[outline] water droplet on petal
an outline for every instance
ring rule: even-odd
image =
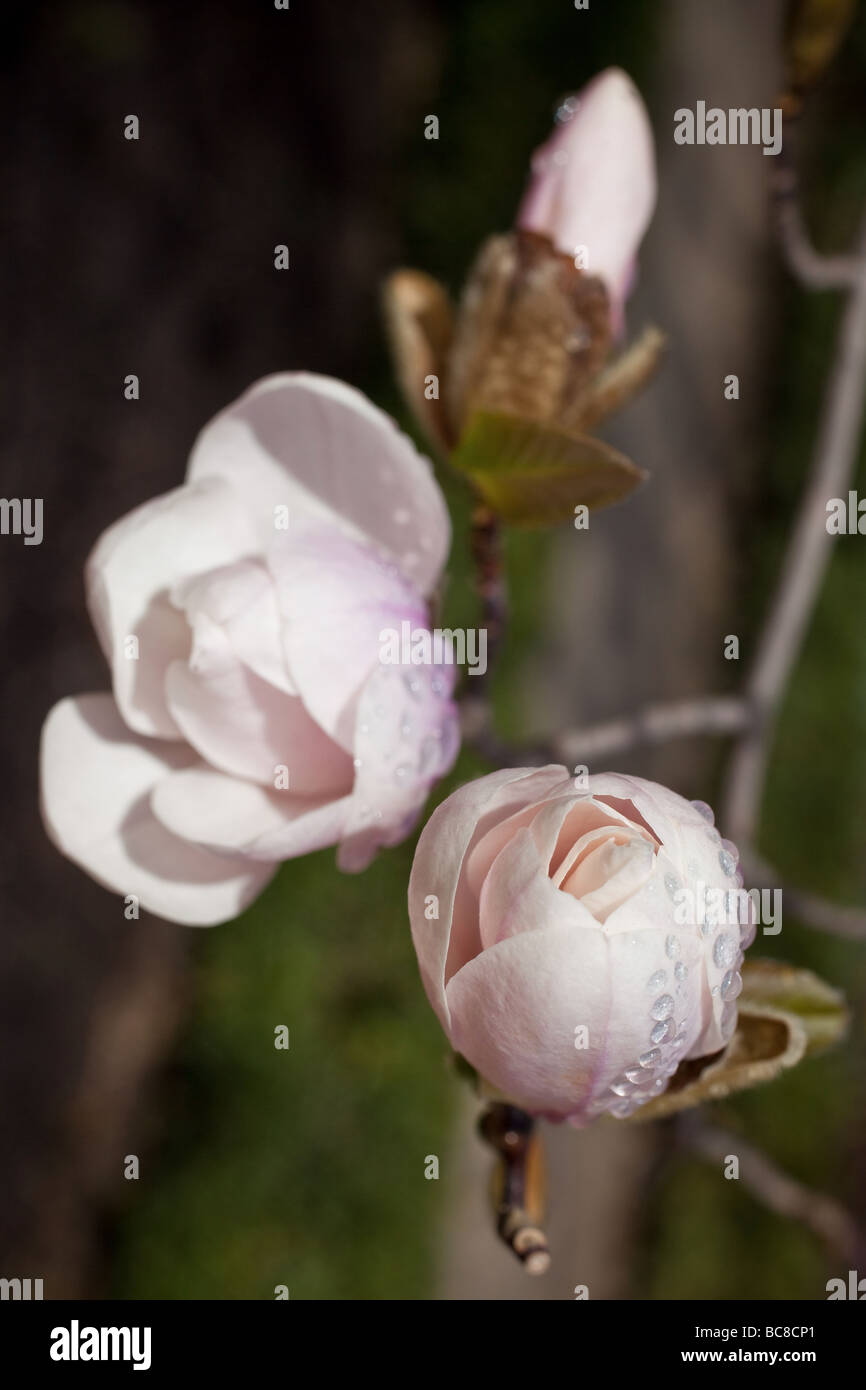
[[[724,874],[731,877],[736,872],[737,862],[728,850],[722,849],[719,853],[719,863]]]
[[[722,1036],[725,1041],[729,1040],[736,1026],[738,1013],[736,1003],[730,1002],[725,1004],[721,1017],[720,1024],[720,1028]]]
[[[578,97],[570,96],[563,100],[557,109],[555,115],[555,119],[558,124],[564,124],[571,120],[577,112],[579,105]]]
[[[664,994],[655,1001],[650,1011],[652,1019],[659,1021],[663,1021],[669,1018],[672,1014],[676,1003],[670,994]]]
[[[715,819],[713,810],[705,801],[699,800],[694,800],[690,803],[698,813],[709,825],[713,825]]]
[[[725,975],[722,981],[721,988],[721,996],[723,1000],[728,1001],[736,999],[742,991],[743,985],[742,978],[738,971],[729,970]]]
[[[716,939],[713,949],[713,961],[719,969],[726,970],[732,966],[735,960],[737,952],[737,946],[732,936],[727,933],[722,933]]]
[[[679,879],[674,875],[669,873],[665,875],[664,881],[666,889],[671,897],[674,897],[680,886]]]
[[[672,1020],[657,1022],[652,1029],[650,1035],[650,1039],[653,1044],[658,1044],[665,1043],[671,1040],[674,1034],[674,1026]]]
[[[671,934],[667,936],[665,943],[665,953],[669,959],[674,959],[679,955],[680,945],[678,938],[675,935]]]
[[[656,1047],[639,1056],[639,1065],[643,1068],[650,1068],[655,1066],[661,1059],[662,1054],[660,1048]]]
[[[646,988],[653,993],[657,993],[664,985],[667,979],[667,972],[664,970],[658,970],[651,975],[646,984]]]

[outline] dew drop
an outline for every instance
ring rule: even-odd
[[[657,993],[664,985],[667,979],[667,972],[664,970],[658,970],[651,975],[647,981],[646,988],[653,993]]]
[[[699,800],[695,800],[690,803],[701,817],[711,826],[714,824],[714,813],[711,807],[705,801]]]
[[[667,936],[665,943],[665,953],[669,959],[674,959],[679,955],[680,946],[678,938],[675,935],[671,934]]]
[[[682,961],[678,961],[674,968],[674,974],[677,981],[681,982],[686,979],[688,972],[688,968]]]
[[[663,994],[654,1003],[650,1012],[653,1019],[657,1021],[663,1021],[669,1019],[674,1010],[675,1004],[673,997],[669,994]]]
[[[657,1022],[653,1027],[650,1034],[650,1039],[653,1044],[660,1044],[670,1041],[674,1032],[673,1022],[670,1020]]]
[[[728,876],[733,876],[736,872],[737,862],[730,852],[723,848],[719,853],[719,863],[724,874]]]
[[[720,1028],[722,1036],[725,1041],[729,1040],[736,1026],[737,1018],[737,1007],[735,1003],[730,1002],[725,1004],[721,1017],[720,1024]]]
[[[725,975],[722,981],[721,988],[721,998],[726,1001],[731,1001],[737,998],[741,992],[743,987],[743,983],[742,978],[738,971],[729,970]]]
[[[669,873],[665,875],[664,881],[667,892],[673,898],[679,889],[680,885],[678,878],[674,875]]]
[[[643,1069],[654,1067],[661,1059],[662,1054],[660,1048],[656,1047],[639,1056],[639,1064]]]
[[[728,969],[733,965],[737,952],[737,947],[733,937],[727,933],[722,933],[716,939],[713,949],[713,960],[717,967],[724,970]]]

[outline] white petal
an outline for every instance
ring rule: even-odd
[[[280,861],[299,856],[338,842],[349,810],[350,799],[304,798],[276,791],[218,772],[199,763],[164,779],[155,787],[151,800],[154,813],[163,824],[175,834],[222,851],[231,851],[261,861]]]
[[[359,698],[355,737],[356,779],[351,813],[346,826],[338,860],[339,868],[352,872],[365,868],[379,848],[400,843],[412,829],[434,782],[451,769],[457,755],[460,738],[456,706],[450,698],[455,676],[455,667],[422,668],[381,665],[372,674]]]
[[[312,720],[298,697],[287,695],[259,677],[238,659],[224,630],[199,613],[195,621],[193,650],[188,662],[173,662],[166,675],[166,691],[169,709],[182,733],[202,757],[219,769],[275,788],[279,769],[287,768],[290,791],[308,795],[343,795],[351,789],[354,775],[351,758]]]
[[[180,583],[171,594],[172,602],[184,610],[190,627],[194,625],[196,614],[202,614],[223,628],[237,656],[257,675],[287,694],[298,694],[288,675],[282,648],[280,621],[273,581],[263,562],[258,560],[245,560],[213,570]]]
[[[407,576],[426,594],[434,587],[444,564],[450,543],[450,524],[444,500],[429,463],[386,415],[353,388],[331,378],[305,373],[287,373],[264,378],[212,421],[200,434],[190,459],[188,478],[220,477],[228,481],[255,516],[261,550],[266,549],[275,536],[275,508],[288,507],[290,532],[297,519],[339,519],[358,536],[372,539],[391,553]]]
[[[359,693],[373,672],[381,666],[381,635],[389,629],[399,634],[403,621],[410,623],[410,632],[429,623],[425,602],[392,562],[385,560],[367,545],[348,538],[335,527],[304,527],[271,549],[267,558],[275,580],[278,605],[281,613],[284,649],[290,677],[315,721],[347,751],[353,751]]]
[[[104,886],[121,895],[135,895],[143,907],[161,917],[190,925],[210,925],[234,918],[265,886],[274,872],[271,866],[251,863],[232,855],[216,855],[171,834],[153,815],[150,805],[150,791],[163,778],[195,757],[183,744],[139,739],[128,732],[109,694],[92,694],[60,702],[50,713],[43,728],[41,754],[41,784],[43,815],[48,832],[58,848]]]
[[[88,602],[96,631],[112,670],[115,699],[127,725],[138,733],[176,739],[180,735],[164,701],[164,677],[169,664],[187,654],[190,637],[184,615],[173,607],[168,596],[178,581],[238,558],[253,548],[254,535],[232,490],[218,479],[207,479],[156,498],[128,514],[102,534],[85,566]],[[128,637],[137,637],[139,657],[131,659],[124,646]]]

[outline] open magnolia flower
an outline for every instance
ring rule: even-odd
[[[61,700],[45,721],[41,760],[43,819],[57,846],[104,885],[170,920],[203,926],[232,918],[267,884],[279,862],[336,842],[341,869],[363,869],[380,846],[395,844],[411,829],[433,781],[451,766],[460,740],[451,692],[455,668],[382,665],[379,633],[409,620],[413,628],[428,627],[426,599],[438,581],[450,544],[449,516],[428,462],[386,416],[359,393],[334,379],[287,373],[262,380],[206,427],[193,447],[185,485],[134,510],[102,535],[87,563],[86,581],[91,615],[112,673],[114,692]]]
[[[582,1126],[605,1112],[622,1118],[663,1092],[682,1059],[703,1057],[721,1050],[735,1031],[743,949],[754,938],[753,918],[724,910],[741,884],[734,847],[721,840],[705,803],[690,803],[661,786],[635,777],[601,773],[587,778],[588,788],[578,790],[564,768],[553,765],[539,770],[508,769],[464,785],[436,809],[419,840],[408,893],[412,931],[425,989],[451,1043],[497,1094],[529,1112]]]

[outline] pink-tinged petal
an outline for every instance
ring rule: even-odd
[[[604,774],[590,778],[595,796],[628,798],[644,822],[650,825],[664,845],[671,862],[666,878],[672,894],[687,890],[694,894],[728,892],[735,887],[736,859],[712,824],[710,808],[693,804],[662,785],[638,778]],[[731,980],[742,964],[739,923],[692,922],[693,933],[700,933],[704,955],[703,1025],[688,1055],[701,1056],[717,1051],[728,1041],[735,1025],[736,1007],[731,991]]]
[[[279,614],[273,580],[261,560],[246,560],[223,566],[183,582],[171,593],[172,603],[184,610],[190,628],[194,625],[196,615],[200,613],[223,628],[237,656],[258,676],[286,694],[298,694],[289,677],[282,649]]]
[[[134,894],[145,909],[169,920],[189,925],[211,925],[234,918],[259,894],[273,874],[272,866],[251,863],[235,855],[212,853],[170,833],[151,812],[150,795],[156,783],[192,761],[195,755],[182,743],[138,739],[125,726],[109,694],[92,694],[62,701],[51,710],[43,728],[41,751],[41,787],[43,816],[48,833],[59,850],[107,888],[125,897]]]
[[[176,835],[213,848],[215,852],[236,852],[252,860],[268,862],[290,859],[338,843],[350,808],[350,797],[338,799],[293,796],[289,791],[279,792],[220,773],[199,763],[189,769],[178,771],[163,779],[153,790],[151,804],[156,818]]]
[[[632,930],[604,934],[609,946],[610,996],[605,1031],[596,1055],[591,1096],[567,1118],[578,1127],[603,1112],[622,1117],[665,1089],[701,1024],[701,951],[694,937],[678,938],[682,950],[674,960],[667,954],[671,932],[666,928],[641,927],[635,917]],[[677,978],[678,965],[686,971],[681,980]]]
[[[549,237],[560,251],[573,257],[579,248],[586,248],[586,270],[606,282],[617,317],[633,276],[634,256],[651,217],[656,197],[655,161],[652,131],[644,105],[635,86],[623,71],[609,68],[563,106],[561,122],[533,158],[531,179],[517,216],[518,227]]]
[[[475,842],[465,861],[464,879],[473,894],[479,900],[485,879],[498,855],[518,831],[528,827],[532,829],[540,863],[545,872],[549,873],[551,859],[562,824],[578,800],[578,795],[568,793],[569,783],[563,781],[562,787],[564,794],[524,806],[513,814],[499,821]]]
[[[561,787],[566,771],[559,765],[538,769],[505,769],[465,784],[438,806],[424,827],[418,843],[411,872],[408,897],[412,934],[426,993],[444,1028],[448,1031],[448,1008],[445,992],[446,980],[482,949],[477,922],[478,903],[463,875],[466,856],[476,842],[495,824],[528,805],[538,802],[548,791]]]
[[[545,802],[522,807],[518,812],[494,825],[473,847],[466,864],[466,879],[476,897],[480,894],[482,882],[494,859],[516,830],[528,825],[533,825],[545,865],[558,887],[561,867],[567,850],[576,837],[597,826],[610,827],[627,824],[627,819],[608,807],[595,802],[587,791],[574,791],[572,776],[561,768],[561,785],[547,795]]]
[[[516,830],[495,859],[481,887],[479,921],[482,944],[486,950],[508,937],[524,932],[543,930],[559,924],[575,929],[597,929],[598,924],[587,909],[573,897],[554,886],[543,863],[533,826]]]
[[[231,489],[217,479],[206,479],[161,496],[129,513],[105,532],[92,551],[86,566],[87,597],[92,619],[112,671],[114,696],[125,721],[136,733],[176,739],[180,733],[166,706],[163,677],[172,661],[185,658],[189,647],[189,632],[183,614],[170,603],[169,593],[181,580],[242,556],[254,548],[254,535]],[[139,644],[137,660],[127,654],[127,639],[134,636]]]
[[[611,986],[609,942],[601,931],[581,930],[568,923],[510,936],[472,959],[453,976],[446,988],[451,1043],[486,1079],[517,1104],[534,1112],[561,1115],[577,1111],[592,1093],[609,1019]],[[577,1028],[588,1028],[589,1048],[576,1047]]]
[[[188,478],[219,477],[230,483],[242,505],[253,513],[261,551],[275,538],[276,508],[288,507],[288,533],[300,520],[338,521],[359,537],[369,539],[386,549],[422,593],[429,593],[438,581],[451,543],[448,512],[430,465],[392,420],[353,388],[331,378],[305,373],[286,373],[262,379],[206,426],[196,442],[189,464]]]
[[[379,666],[371,675],[359,698],[354,739],[356,776],[352,808],[338,857],[338,867],[351,873],[365,868],[379,848],[400,843],[413,828],[433,783],[449,771],[456,758],[460,740],[457,710],[451,696],[456,675],[455,667]]]
[[[632,898],[635,893],[648,879],[653,870],[655,856],[652,845],[644,835],[637,833],[629,835],[626,831],[592,832],[591,844],[586,845],[587,852],[562,880],[562,891],[576,898],[598,922],[604,923],[614,910]]]
[[[354,749],[358,696],[373,671],[380,666],[383,631],[400,632],[403,621],[411,624],[410,630],[427,627],[429,619],[424,601],[392,561],[385,560],[368,546],[348,538],[333,527],[303,527],[271,549],[267,558],[274,578],[282,625],[283,646],[290,677],[315,721],[348,752]]]
[[[188,662],[173,662],[166,675],[166,697],[171,714],[186,739],[213,766],[235,776],[251,779],[273,788],[279,785],[277,773],[288,770],[288,789],[297,794],[338,796],[350,792],[354,777],[351,757],[328,737],[311,718],[298,697],[289,696],[254,674],[236,655],[225,630],[200,613],[195,618],[193,648]]]

